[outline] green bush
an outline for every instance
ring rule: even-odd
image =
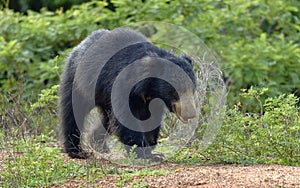
[[[71,15],[67,15],[58,13],[44,12],[40,14],[32,12],[29,12],[29,16],[24,16],[18,13],[14,13],[8,10],[0,11],[0,22],[1,26],[0,33],[0,70],[5,70],[0,72],[0,86],[5,91],[14,93],[18,90],[19,85],[26,87],[27,94],[35,93],[44,88],[58,83],[60,71],[63,65],[64,58],[66,57],[65,49],[75,45],[85,36],[93,30],[95,30],[95,26],[91,26],[87,27],[70,22],[67,21]]]
[[[24,12],[24,13],[28,11],[29,10],[40,11],[41,8],[46,7],[48,10],[53,11],[54,11],[61,8],[65,10],[69,9],[73,5],[79,4],[81,3],[91,1],[89,0],[50,0],[52,1],[46,0],[38,0],[40,1],[32,0],[2,0],[3,2],[0,1],[0,6],[8,7],[16,11]]]
[[[300,164],[299,157],[300,159],[300,120],[299,107],[296,106],[300,99],[291,94],[287,95],[284,94],[277,97],[267,99],[263,104],[262,114],[250,113],[243,113],[244,106],[236,106],[227,111],[227,115],[222,127],[218,134],[217,138],[214,142],[202,155],[211,160],[216,161],[230,163],[258,163],[273,164],[296,165]],[[251,90],[244,93],[244,97],[250,99],[254,97],[259,100],[259,96],[263,94],[263,92],[258,92],[255,90]]]
[[[259,87],[268,87],[269,91],[266,96],[275,96],[279,94],[295,92],[299,94],[300,86],[299,75],[300,66],[299,49],[300,2],[295,0],[286,1],[282,0],[272,2],[260,0],[250,1],[243,0],[233,1],[215,1],[207,0],[198,2],[183,0],[170,1],[166,0],[160,1],[155,0],[147,1],[113,0],[114,12],[107,8],[108,3],[104,1],[95,1],[76,6],[65,12],[59,10],[52,12],[42,10],[40,14],[29,11],[27,16],[4,9],[0,13],[0,70],[6,70],[0,72],[0,87],[6,91],[13,92],[17,90],[16,85],[24,85],[31,92],[37,92],[45,88],[57,84],[65,56],[68,51],[82,40],[87,35],[98,28],[105,28],[112,29],[126,24],[150,20],[171,22],[184,27],[198,35],[209,47],[217,51],[224,60],[221,65],[230,87],[229,101],[231,105],[239,101],[238,94],[242,88]]]

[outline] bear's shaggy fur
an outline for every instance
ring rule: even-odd
[[[96,82],[94,96],[92,96],[96,106],[102,114],[102,124],[108,133],[118,136],[119,140],[126,145],[127,152],[134,145],[138,146],[135,151],[140,158],[153,158],[151,151],[157,144],[160,128],[158,124],[156,128],[150,131],[142,132],[130,129],[120,123],[113,113],[111,97],[112,88],[114,81],[118,75],[125,67],[138,60],[142,60],[148,57],[155,57],[167,60],[179,66],[189,77],[193,83],[192,88],[184,88],[185,83],[178,83],[184,86],[182,89],[190,93],[191,99],[196,86],[195,75],[193,69],[191,59],[185,55],[178,57],[172,53],[155,46],[142,35],[132,30],[123,28],[111,31],[102,29],[94,32],[73,49],[65,65],[61,80],[59,92],[59,105],[60,119],[64,140],[64,147],[69,156],[73,158],[86,158],[88,155],[82,149],[80,145],[81,133],[80,127],[83,122],[75,118],[73,102],[74,98],[74,92],[76,92],[76,100],[80,99],[81,104],[91,99],[84,94],[87,92],[80,84],[75,87],[75,75],[79,68],[85,67],[84,57],[89,55],[88,50],[100,39],[106,37],[106,41],[108,45],[106,49],[100,48],[98,52],[99,56],[107,54],[110,49],[114,48],[118,42],[129,43],[126,47],[116,50],[117,52],[106,62],[93,62],[85,66],[92,66],[96,67],[104,63],[103,67],[98,75],[88,75],[96,78]],[[177,114],[180,118],[185,120],[191,118],[194,114],[194,106],[188,106],[185,108],[180,107],[181,110],[175,109],[179,107],[173,105],[181,99],[173,86],[166,81],[158,78],[151,77],[141,81],[132,88],[127,102],[134,117],[140,120],[147,120],[151,115],[149,109],[149,105],[152,99],[159,98],[163,100],[166,106],[169,111]],[[83,117],[89,112],[93,106],[88,106],[82,110]],[[183,109],[192,109],[192,114],[184,115]],[[139,70],[132,70],[134,73],[139,74]],[[166,71],[168,71],[168,67],[160,67]],[[143,71],[147,71],[147,63]],[[160,118],[164,117],[162,112]],[[127,100],[125,98],[119,100]]]

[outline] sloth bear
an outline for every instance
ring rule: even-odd
[[[116,135],[125,146],[128,153],[133,146],[138,158],[156,159],[162,157],[157,154],[152,154],[152,150],[156,146],[159,137],[160,125],[166,110],[176,114],[179,119],[184,123],[196,116],[196,110],[194,98],[194,92],[196,88],[196,80],[191,58],[186,55],[177,56],[172,53],[157,47],[146,39],[143,35],[130,29],[122,28],[112,30],[106,30],[102,29],[95,31],[78,45],[70,54],[65,65],[61,80],[59,92],[59,113],[64,141],[64,148],[70,157],[75,158],[86,158],[90,155],[82,149],[81,142],[82,127],[84,123],[84,119],[95,106],[101,114],[101,122],[107,133],[111,135]],[[143,124],[143,121],[150,119],[154,115],[154,119]],[[115,97],[113,94],[113,90],[118,92]],[[118,78],[119,84],[114,85]],[[123,77],[117,77],[124,72]],[[157,102],[157,98],[164,102]],[[134,79],[139,76],[143,78]],[[187,77],[191,84],[189,84],[186,77]]]

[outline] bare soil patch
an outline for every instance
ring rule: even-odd
[[[149,176],[141,177],[135,176],[125,183],[125,187],[130,187],[133,185],[145,185],[145,187],[195,187],[255,187],[259,188],[264,187],[300,187],[300,167],[296,167],[275,165],[247,165],[249,166],[241,165],[212,165],[204,166],[190,165],[166,164],[148,168],[155,169],[163,169],[168,170],[172,173],[159,176]],[[121,178],[116,175],[108,175],[97,182],[92,184],[87,184],[79,179],[68,181],[65,185],[56,187],[76,187],[80,186],[97,187],[118,187],[117,184]],[[138,168],[133,168],[134,171],[141,170]]]

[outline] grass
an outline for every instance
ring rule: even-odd
[[[26,140],[22,140],[10,138],[10,142],[5,138],[7,142],[1,147],[0,170],[0,187],[47,187],[55,185],[61,185],[67,182],[67,181],[76,179],[84,185],[96,183],[106,176],[111,175],[116,176],[115,185],[121,187],[129,184],[135,187],[147,187],[147,184],[140,185],[138,181],[133,181],[135,177],[156,176],[172,173],[168,171],[160,169],[156,170],[151,168],[126,168],[100,160],[95,159],[85,160],[77,160],[69,159],[66,154],[63,154],[61,147],[56,144],[56,142],[42,143],[37,139],[28,137]],[[4,137],[3,131],[0,131],[0,140],[3,141]],[[55,143],[52,146],[48,143]]]
[[[0,173],[2,187],[40,187],[58,184],[60,184],[70,178],[81,177],[84,172],[82,164],[71,161],[66,161],[66,157],[61,154],[61,148],[55,146],[53,147],[38,143],[32,140],[27,139],[27,141],[16,141],[12,147],[6,146],[3,153],[4,157],[4,161],[2,165],[4,169]]]

